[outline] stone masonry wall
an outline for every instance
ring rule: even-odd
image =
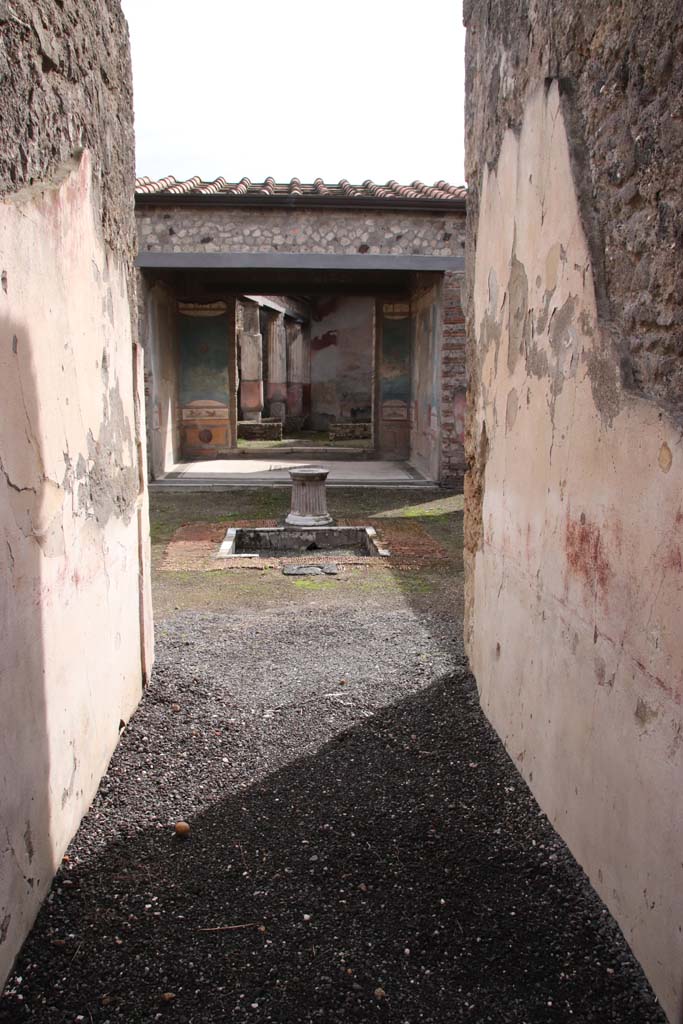
[[[51,179],[62,165],[78,151],[87,148],[92,154],[94,185],[99,194],[103,239],[131,269],[135,255],[134,206],[131,182],[134,178],[134,138],[132,112],[132,90],[127,25],[118,0],[90,0],[86,5],[69,0],[55,4],[54,0],[1,0],[0,5],[0,81],[3,99],[0,109],[0,196]]]
[[[67,846],[91,800],[125,723],[136,705],[152,660],[142,358],[132,330],[134,285],[133,150],[131,82],[126,25],[117,0],[10,0],[0,0],[0,381],[0,694],[0,987],[8,972]]]
[[[319,209],[314,210],[202,207],[153,207],[138,205],[137,215],[140,251],[161,252],[299,252],[317,254],[391,254],[463,256],[465,242],[465,213],[417,212]]]
[[[527,91],[543,79],[558,80],[582,222],[590,250],[602,327],[619,362],[621,383],[626,390],[654,400],[683,423],[683,258],[683,162],[679,159],[683,141],[683,10],[682,0],[658,0],[646,5],[630,0],[624,3],[558,4],[553,0],[494,0],[490,5],[490,28],[484,24],[481,3],[469,0],[465,9],[471,37],[467,67],[468,208],[472,224],[468,257],[473,263],[480,184],[475,169],[495,160],[507,125],[520,125]]]
[[[683,759],[681,594],[683,590],[683,167],[683,6],[677,1],[569,4],[554,0],[467,0],[464,11],[467,28],[466,163],[468,186],[467,287],[468,403],[466,433],[468,472],[465,483],[466,645],[484,709],[534,793],[622,927],[672,1023],[683,1015]]]

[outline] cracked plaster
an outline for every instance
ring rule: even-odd
[[[614,913],[672,1019],[678,1020],[683,1005],[680,866],[683,762],[680,747],[683,647],[679,625],[683,539],[683,442],[674,418],[624,386],[613,322],[604,322],[589,227],[585,230],[561,87],[545,80],[527,94],[518,130],[502,132],[499,152],[476,179],[476,221],[470,224],[470,245],[476,236],[476,257],[470,275],[471,374],[466,493],[466,640],[483,707],[539,800]],[[647,911],[641,898],[644,884],[648,892]]]
[[[14,0],[11,8],[1,4],[0,78],[4,94],[0,122],[6,144],[0,157],[0,389],[3,413],[0,449],[0,628],[2,714],[0,721],[0,985],[49,888],[53,872],[88,806],[118,738],[119,726],[134,710],[152,657],[146,495],[140,462],[144,457],[144,425],[140,413],[142,369],[132,330],[134,228],[132,196],[133,159],[129,61],[125,23],[116,0],[93,0],[86,10],[74,1]]]

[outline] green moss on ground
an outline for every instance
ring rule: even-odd
[[[288,511],[290,499],[289,488],[243,488],[220,491],[154,491],[150,496],[155,612],[160,619],[178,609],[202,608],[212,610],[247,606],[260,607],[324,602],[337,609],[361,599],[385,603],[409,601],[416,606],[439,603],[453,611],[453,600],[460,601],[462,562],[462,495],[430,488],[329,488],[328,497],[329,510],[335,518],[412,520],[419,523],[445,550],[446,556],[441,564],[405,569],[388,566],[374,568],[346,567],[338,578],[287,578],[277,569],[218,569],[214,571],[159,571],[166,547],[180,526],[193,523],[229,523],[241,520],[282,519]]]

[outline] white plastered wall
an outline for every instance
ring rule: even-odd
[[[496,167],[483,173],[474,276],[474,318],[481,369],[473,411],[481,445],[484,424],[488,446],[483,487],[483,543],[471,564],[468,651],[485,710],[537,798],[616,917],[671,1019],[678,1021],[683,1010],[683,741],[681,714],[683,687],[683,447],[680,431],[659,407],[622,391],[615,354],[598,321],[591,263],[577,204],[557,86],[540,88],[527,101],[521,134],[506,132]]]
[[[144,415],[139,363],[133,342],[126,268],[106,247],[101,236],[98,198],[93,186],[88,152],[49,185],[32,187],[0,202],[0,400],[3,412],[0,433],[0,977],[2,983],[49,887],[52,875],[91,800],[125,723],[140,699],[144,674],[152,665],[152,639],[148,568],[148,523],[144,474]]]

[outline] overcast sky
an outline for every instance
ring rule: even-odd
[[[342,178],[358,184],[368,177],[381,184],[393,177],[404,185],[417,178],[430,184],[442,178],[454,184],[463,184],[464,33],[460,0],[348,0],[338,5],[319,0],[203,0],[193,5],[186,0],[121,0],[130,28],[133,57],[138,175],[238,179],[244,175],[261,182],[268,174],[284,182],[295,176],[308,183],[316,177],[335,182]]]

